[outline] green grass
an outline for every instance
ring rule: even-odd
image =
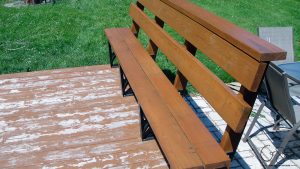
[[[110,27],[120,27],[129,26],[131,21],[128,15],[128,7],[131,0],[61,0],[56,4],[38,5],[19,8],[20,9],[0,7],[0,74],[8,73],[49,69],[89,65],[103,64],[108,63],[107,52],[107,45],[103,30]],[[6,2],[2,0],[1,4]]]
[[[103,64],[108,64],[107,41],[103,31],[105,28],[118,27],[128,27],[132,24],[128,14],[129,4],[135,0],[60,0],[54,5],[50,4],[44,5],[34,5],[18,8],[7,8],[2,6],[10,0],[0,0],[0,74],[39,70],[92,65]],[[300,60],[300,16],[298,12],[300,8],[300,0],[254,0],[250,1],[224,0],[213,1],[209,0],[191,0],[195,3],[223,17],[255,34],[258,26],[293,26],[294,30],[294,37],[295,53],[298,57],[297,60]],[[204,63],[225,82],[231,82],[233,79],[210,60],[198,52],[197,57]],[[159,52],[157,59],[160,66],[169,77],[174,79],[176,68]],[[168,27],[165,29],[172,34],[175,38],[182,42],[184,40]],[[144,44],[147,42],[147,37],[142,34],[141,39]]]

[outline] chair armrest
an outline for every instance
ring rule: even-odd
[[[297,79],[292,76],[288,75],[290,74],[284,73],[285,76],[298,84],[300,84],[300,80]]]

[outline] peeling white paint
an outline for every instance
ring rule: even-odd
[[[45,80],[50,78],[50,76],[38,76],[38,79],[41,80]]]
[[[3,112],[4,111],[1,112],[0,110],[0,117],[3,116],[12,115],[20,110],[9,110],[11,111],[7,111]]]
[[[68,120],[64,120],[59,122],[58,125],[59,125],[65,128],[68,127],[72,127],[77,125],[81,123],[80,122],[78,119],[70,119]]]
[[[19,102],[14,102],[4,103],[0,103],[0,109],[17,109],[25,107],[25,101],[17,101]]]
[[[143,155],[145,153],[142,151],[135,153],[132,154],[133,157]]]
[[[113,169],[132,169],[127,166],[123,166],[125,165],[121,166],[118,166],[110,168]]]
[[[104,166],[102,167],[104,168],[110,168],[114,166],[113,164],[108,164]]]
[[[76,116],[78,115],[81,116],[88,115],[102,113],[108,113],[108,115],[105,115],[105,118],[108,119],[113,119],[119,117],[123,118],[127,117],[131,117],[139,116],[139,114],[135,111],[124,111],[124,110],[132,107],[136,107],[136,105],[134,104],[132,105],[130,105],[117,107],[105,109],[103,109],[99,107],[94,107],[92,111],[88,111],[84,112],[85,111],[80,112],[68,113],[59,113],[54,116],[61,118]]]
[[[159,164],[152,166],[152,168],[156,168],[167,167],[167,164],[163,159]]]
[[[7,138],[6,143],[11,143],[15,142],[24,141],[36,139],[40,137],[40,133],[33,134],[29,134],[23,133],[23,134],[15,136],[9,137]]]
[[[109,161],[114,159],[114,156],[110,154],[111,155],[107,155],[109,156],[102,159],[102,162]]]
[[[72,88],[76,86],[73,84],[61,84],[63,85],[59,85],[58,88]]]
[[[54,115],[59,118],[63,118],[77,115],[81,115],[78,113],[61,113]]]
[[[0,80],[0,84],[9,83],[7,82],[13,83],[17,83],[19,79],[15,78],[11,79],[6,79]]]
[[[19,135],[14,136],[6,138],[6,143],[11,143],[23,141],[27,141],[37,139],[41,137],[59,135],[65,135],[77,133],[81,132],[85,132],[91,130],[109,129],[113,129],[123,127],[127,125],[131,125],[132,124],[137,123],[140,121],[137,119],[133,120],[127,120],[109,123],[104,125],[98,124],[89,125],[85,124],[78,127],[76,126],[72,126],[72,125],[77,124],[81,123],[80,122],[76,120],[66,121],[60,124],[66,127],[76,127],[78,128],[67,128],[63,130],[53,133],[49,133],[43,134],[39,133],[29,134],[23,133]]]
[[[17,128],[9,126],[5,121],[0,121],[0,134],[6,132],[11,132],[16,130]]]
[[[71,159],[78,158],[85,158],[87,155],[82,148],[78,148],[74,149],[69,149],[61,151],[53,151],[49,153],[44,157],[43,158],[47,161],[61,160],[68,159],[73,158]]]
[[[88,158],[88,161],[86,157],[84,160],[84,161],[77,164],[72,165],[70,166],[77,167],[82,167],[88,164],[97,162],[96,158],[95,157],[93,158]]]
[[[72,134],[86,131],[96,129],[102,129],[103,127],[103,125],[97,124],[95,125],[83,125],[78,128],[74,128],[66,129],[62,131],[58,132],[58,134]]]
[[[148,164],[145,165],[141,167],[137,167],[137,169],[149,169],[150,168]]]
[[[26,129],[31,130],[35,130],[40,129],[44,127],[48,127],[50,125],[44,125],[42,126],[38,123],[32,123],[34,124],[29,124],[25,127],[23,128]]]
[[[0,96],[0,101],[3,102],[7,100],[8,99],[1,98]]]
[[[114,144],[103,144],[105,145],[100,145],[92,149],[91,152],[94,154],[99,154],[97,155],[112,153],[110,152],[115,152],[121,150],[120,148],[116,148],[118,147]]]
[[[37,151],[39,151],[42,149],[38,146],[36,146],[28,144],[18,144],[20,145],[15,145],[7,147],[1,147],[0,149],[1,153],[17,153],[24,154]]]
[[[129,156],[127,153],[127,152],[122,153],[126,155],[121,156],[120,159],[122,163],[128,162],[127,161],[127,160]]]
[[[126,120],[115,122],[109,123],[111,124],[107,124],[106,123],[105,128],[112,129],[126,126],[127,125],[136,124],[134,123],[139,123],[139,120],[137,119],[133,120]]]
[[[48,115],[46,113],[44,114],[43,115],[43,116],[35,118],[22,118],[15,121],[17,122],[28,122],[37,121],[50,118],[54,116]]]
[[[24,101],[10,102],[6,103],[0,103],[0,109],[18,109],[30,107],[38,105],[51,105],[60,104],[68,102],[77,101],[84,101],[97,99],[109,97],[118,96],[119,94],[119,92],[115,92],[113,93],[105,94],[91,93],[83,97],[81,96],[74,96],[73,94],[65,95],[60,95],[55,97],[51,97],[49,98],[45,97],[40,99],[33,99],[29,101],[26,102]]]
[[[77,145],[75,146],[80,145],[82,145],[93,144],[97,142],[102,142],[100,141],[106,140],[110,138],[111,138],[111,136],[109,137],[104,137],[106,138],[100,137],[98,137],[96,138],[92,136],[92,137],[89,135],[84,135],[76,137],[76,139],[74,139],[63,141],[63,145],[72,146]]]
[[[3,154],[11,154],[6,164],[13,168],[22,163],[26,166],[38,159],[38,163],[34,165],[47,169],[53,169],[73,167],[78,168],[90,166],[89,164],[103,161],[106,165],[100,168],[111,168],[115,166],[114,161],[122,162],[124,166],[119,166],[119,168],[128,168],[129,164],[127,160],[132,157],[138,156],[143,156],[145,152],[140,151],[136,151],[129,153],[122,153],[125,146],[136,146],[125,142],[115,143],[110,141],[119,139],[126,134],[123,129],[126,127],[132,129],[130,125],[139,123],[138,116],[137,107],[136,103],[124,104],[115,103],[112,97],[120,97],[120,91],[115,89],[119,87],[115,84],[112,85],[107,83],[114,83],[119,80],[116,75],[116,71],[113,71],[113,75],[99,76],[93,76],[97,74],[111,73],[111,70],[101,70],[96,72],[91,70],[86,72],[73,72],[69,71],[66,78],[60,78],[66,76],[66,74],[51,75],[41,74],[35,74],[25,78],[24,77],[0,81],[1,87],[1,94],[5,93],[8,97],[3,96],[2,101],[0,97],[0,131],[16,131],[5,134],[4,146],[0,146],[0,151]],[[100,100],[101,106],[89,101],[95,99]],[[74,106],[77,102],[76,108],[68,107],[65,113],[65,106]],[[62,139],[56,141],[53,136],[57,136]],[[91,136],[90,133],[96,133],[100,136]],[[79,133],[74,138],[70,134]],[[87,75],[91,77],[73,77]],[[9,119],[10,121],[1,121],[3,119]],[[115,155],[109,152],[119,152]],[[84,83],[89,87],[82,87]],[[84,101],[89,102],[86,106]],[[59,70],[54,72],[64,72]],[[115,132],[111,134],[106,134],[110,132]],[[1,140],[1,132],[0,133],[0,142]],[[109,103],[104,106],[104,103]]]
[[[46,166],[43,166],[42,169],[56,169],[63,168],[63,166],[54,166],[50,167]]]
[[[11,166],[16,166],[17,162],[17,158],[11,158],[8,160],[8,164]]]
[[[99,78],[96,76],[84,76],[80,75],[82,76],[73,77],[58,79],[51,79],[47,80],[43,79],[38,79],[41,81],[29,81],[25,79],[22,79],[22,82],[16,81],[14,83],[10,84],[2,85],[1,88],[3,89],[7,89],[7,90],[11,89],[30,88],[40,87],[54,85],[67,83],[71,83],[83,81],[89,81],[97,79],[99,83],[102,82],[108,82],[106,83],[114,82],[117,80],[112,78],[108,79],[108,78],[103,79]],[[1,85],[1,80],[0,83]],[[18,82],[20,83],[17,83]]]
[[[105,79],[104,81],[108,83],[116,82],[116,80],[114,79]]]
[[[10,90],[9,94],[21,93],[20,92],[22,91],[16,90],[12,89],[14,90]]]
[[[97,123],[103,121],[105,118],[103,116],[97,115],[93,115],[95,116],[90,116],[90,117],[84,120],[84,122],[90,122]]]
[[[108,115],[107,119],[124,118],[129,117],[136,117],[140,115],[136,112],[138,111],[129,111],[127,112],[122,112],[112,113]]]

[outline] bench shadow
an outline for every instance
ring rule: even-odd
[[[204,108],[199,107],[198,105],[191,95],[187,94],[184,94],[182,95],[185,100],[190,106],[196,114],[198,117],[208,129],[217,142],[220,143],[223,133],[221,133],[220,129],[216,127],[216,126],[209,118],[204,112]],[[236,152],[236,153],[233,159],[232,160],[230,169],[231,168],[237,168],[250,169],[250,168],[247,163],[246,163],[238,152]],[[207,103],[206,100],[205,102]]]

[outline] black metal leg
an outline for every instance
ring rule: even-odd
[[[133,94],[133,92],[127,79],[125,75],[121,66],[119,67],[120,73],[120,77],[121,87],[122,95],[125,96],[132,96]]]
[[[116,57],[115,53],[113,52],[111,46],[109,42],[108,43],[109,52],[110,66],[112,67],[116,67],[119,65],[115,64],[114,65],[114,61]]]
[[[143,141],[152,140],[154,139],[154,135],[150,125],[145,116],[143,111],[141,107],[140,108],[140,112],[141,128],[141,136]]]

